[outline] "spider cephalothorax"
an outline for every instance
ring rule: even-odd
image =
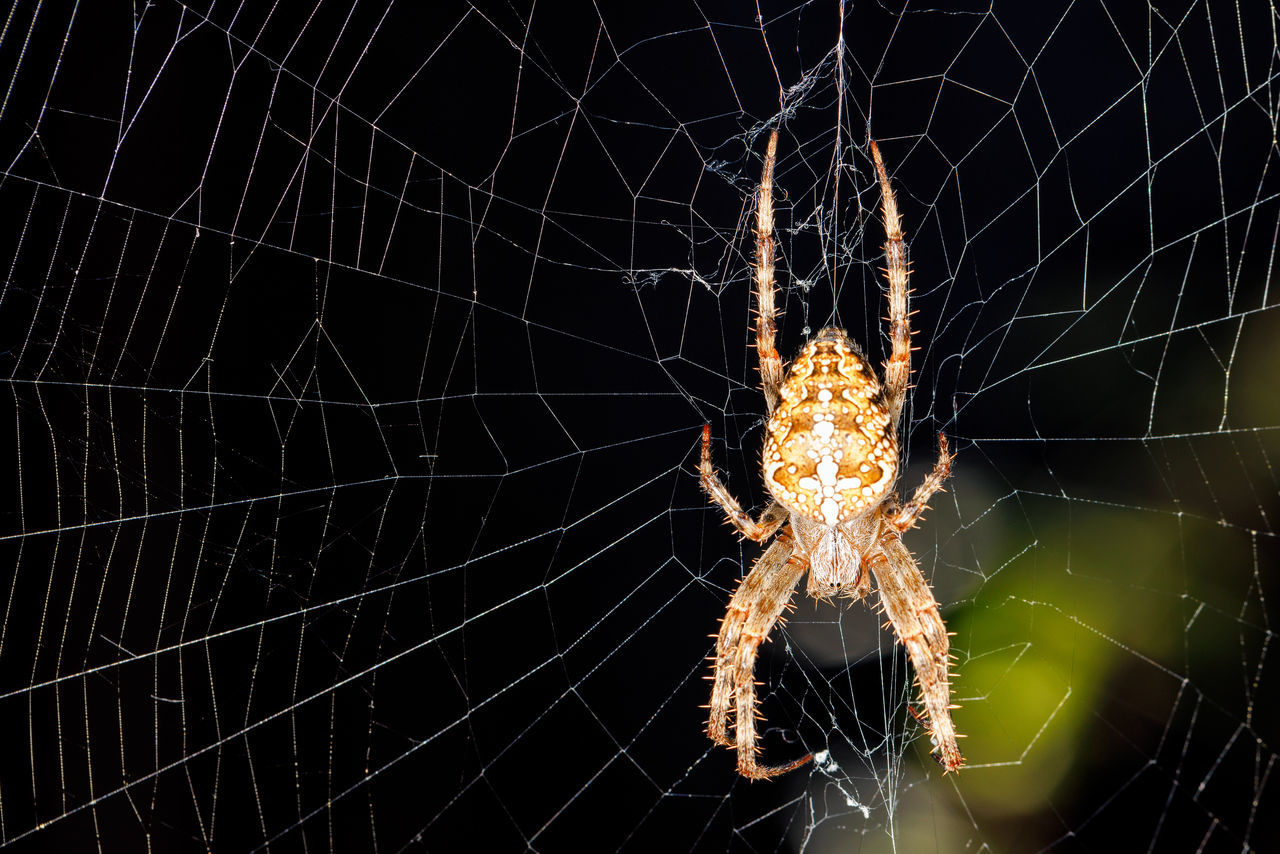
[[[758,646],[769,634],[805,571],[809,570],[808,594],[816,598],[843,596],[857,599],[869,594],[874,574],[883,607],[912,661],[930,723],[937,759],[950,772],[963,764],[951,718],[948,636],[935,599],[900,535],[912,527],[949,474],[952,458],[944,435],[939,434],[939,458],[934,469],[904,506],[893,492],[899,465],[898,425],[910,374],[910,329],[907,310],[908,265],[896,202],[876,143],[871,149],[882,193],[892,352],[885,365],[883,382],[843,330],[825,327],[806,343],[785,374],[775,344],[772,178],[778,133],[770,137],[761,180],[757,210],[756,339],[768,416],[761,472],[773,500],[757,521],[750,518],[721,482],[710,459],[710,425],[704,426],[700,472],[703,487],[743,535],[757,542],[778,535],[734,593],[718,637],[708,733],[715,742],[737,748],[739,773],[751,779],[767,778],[805,764],[809,755],[782,766],[760,766],[756,761],[754,666]],[[737,739],[728,738],[731,716]]]

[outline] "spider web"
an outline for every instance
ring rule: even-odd
[[[612,4],[82,3],[15,1],[0,28],[1,324],[10,455],[0,595],[0,844],[18,850],[291,850],[1264,851],[1277,846],[1276,679],[1268,662],[1277,560],[1280,302],[1271,288],[1280,215],[1276,9],[1261,3],[860,4]],[[954,478],[908,542],[934,586],[958,654],[957,713],[969,767],[944,779],[909,708],[915,693],[903,650],[868,607],[797,602],[759,661],[764,760],[819,759],[782,780],[749,786],[704,735],[708,637],[759,546],[739,543],[699,492],[693,468],[704,422],[731,490],[758,512],[762,405],[750,335],[751,206],[766,132],[782,127],[777,173],[783,354],[832,321],[883,360],[880,224],[865,142],[879,139],[899,194],[914,265],[915,385],[903,431],[908,489],[929,469],[940,429],[959,451]]]

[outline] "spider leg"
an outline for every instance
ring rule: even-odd
[[[756,217],[756,259],[755,270],[757,303],[756,342],[762,386],[768,413],[772,414],[779,400],[779,389],[783,380],[782,360],[775,345],[777,312],[775,306],[775,254],[772,194],[772,177],[776,154],[778,133],[776,128],[770,136],[759,187]]]
[[[787,513],[778,502],[774,501],[762,512],[759,521],[752,520],[720,479],[711,460],[710,443],[710,424],[703,427],[701,458],[699,468],[701,485],[712,501],[724,511],[728,521],[745,537],[753,541],[760,542],[772,535],[787,518]]]
[[[764,552],[732,597],[717,640],[708,734],[717,744],[737,747],[739,774],[752,780],[765,779],[793,770],[810,760],[810,754],[781,766],[764,766],[757,764],[755,691],[754,670],[758,647],[769,635],[807,568],[807,560],[793,553],[792,537],[783,534]],[[735,721],[736,740],[729,740],[727,724],[732,713]]]
[[[728,736],[729,720],[733,710],[734,666],[744,626],[753,609],[752,605],[766,579],[776,574],[792,556],[793,540],[788,536],[780,536],[757,560],[751,572],[740,583],[729,604],[717,639],[708,731],[709,738],[721,746],[732,747],[735,742]]]
[[[915,560],[894,530],[886,530],[877,547],[865,560],[875,575],[883,607],[899,640],[906,646],[930,723],[930,732],[936,744],[936,757],[946,772],[958,770],[965,761],[957,746],[957,736],[951,716],[949,638],[936,601]]]
[[[942,484],[950,474],[955,455],[950,452],[948,442],[944,433],[938,433],[939,457],[932,471],[915,491],[910,501],[891,516],[885,518],[886,525],[898,533],[904,533],[915,525],[921,513],[926,509],[928,500],[936,493],[942,490]]]
[[[882,192],[883,223],[886,236],[884,247],[886,258],[885,274],[888,282],[889,332],[892,347],[890,357],[884,367],[884,389],[890,416],[890,424],[897,425],[908,387],[911,370],[911,333],[908,309],[908,284],[910,273],[907,250],[895,197],[877,144],[871,140],[870,147]]]

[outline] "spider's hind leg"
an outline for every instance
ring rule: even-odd
[[[886,265],[884,271],[888,283],[889,333],[891,344],[891,355],[884,367],[884,388],[890,411],[890,423],[896,426],[906,397],[911,370],[911,333],[908,309],[908,287],[910,272],[907,249],[895,196],[877,144],[871,140],[870,147],[882,194],[882,217],[886,240],[884,246]]]
[[[777,315],[776,306],[774,221],[772,198],[772,177],[776,154],[778,133],[776,128],[770,136],[759,186],[756,219],[756,255],[755,270],[757,309],[756,342],[762,388],[766,401],[767,413],[772,414],[780,398],[780,389],[783,379],[783,363],[775,344]]]

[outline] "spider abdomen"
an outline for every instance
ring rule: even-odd
[[[790,368],[780,390],[780,400],[766,426],[763,470],[766,484],[773,496],[791,511],[831,527],[877,506],[889,491],[896,477],[898,456],[896,439],[879,381],[869,364],[842,330],[827,327],[806,344]]]

